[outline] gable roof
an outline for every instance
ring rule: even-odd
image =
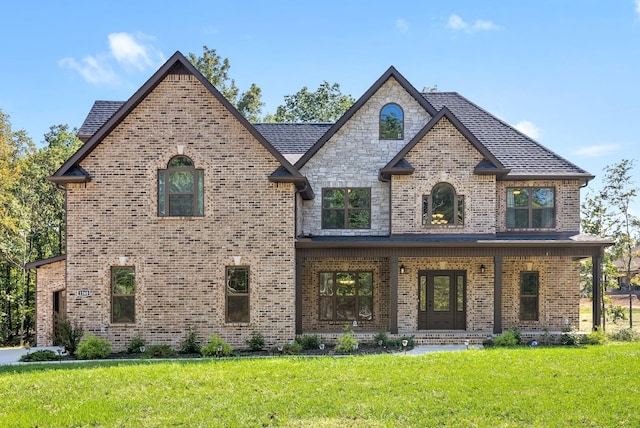
[[[96,131],[77,152],[68,159],[49,179],[56,183],[67,183],[70,179],[69,173],[80,166],[79,164],[144,98],[170,73],[190,74],[196,77],[211,93],[274,157],[282,165],[278,170],[282,169],[286,174],[280,173],[277,181],[295,183],[296,187],[303,193],[303,197],[312,198],[313,193],[309,186],[305,177],[294,167],[284,157],[262,134],[258,132],[218,90],[178,51],[148,80],[132,97],[118,108]],[[87,125],[87,130],[96,126],[99,117],[106,117],[110,109],[115,108],[117,102],[104,102],[98,105],[105,108],[96,110],[96,115]],[[73,181],[78,181],[78,177],[74,174]],[[87,174],[84,181],[91,180]]]
[[[392,174],[401,175],[411,174],[414,168],[403,158],[442,118],[447,118],[453,125],[474,147],[485,158],[475,169],[475,174],[494,174],[500,176],[510,172],[458,119],[447,107],[443,107],[411,140],[387,165],[380,170],[380,175],[383,180],[388,180]]]
[[[82,141],[86,142],[97,132],[100,127],[110,119],[121,106],[126,103],[123,101],[114,101],[96,100],[94,103],[89,113],[78,131],[77,137]]]
[[[294,165],[298,169],[302,168],[339,129],[382,87],[386,81],[393,77],[432,117],[438,112],[431,104],[429,104],[419,91],[417,91],[392,65],[346,112]]]
[[[431,92],[423,94],[424,98],[435,108],[440,110],[446,106],[450,111],[478,141],[485,148],[510,172],[502,180],[520,180],[540,178],[557,179],[569,179],[592,180],[594,176],[550,150],[460,95],[454,92]]]
[[[253,125],[273,146],[283,154],[304,154],[331,128],[332,124],[328,123],[258,123]]]

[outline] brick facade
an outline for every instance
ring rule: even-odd
[[[416,142],[412,140],[432,118],[415,91],[393,75],[372,89],[354,112],[299,169],[316,196],[311,199],[293,182],[272,182],[269,177],[284,164],[195,74],[169,72],[76,164],[92,177],[86,182],[67,181],[67,260],[38,268],[37,312],[38,344],[50,344],[52,292],[66,290],[66,315],[91,333],[110,341],[114,350],[122,350],[137,333],[149,343],[168,344],[177,349],[192,328],[202,341],[215,332],[236,347],[242,347],[254,330],[263,334],[268,345],[290,341],[299,333],[317,333],[332,338],[353,320],[320,321],[319,272],[371,271],[373,280],[373,319],[359,322],[354,331],[371,335],[394,326],[399,334],[420,334],[418,319],[418,273],[430,271],[465,272],[465,329],[441,333],[450,340],[487,337],[497,330],[514,327],[525,331],[557,330],[579,324],[578,257],[545,252],[525,241],[495,246],[495,254],[484,243],[473,249],[471,238],[495,242],[497,234],[512,232],[506,228],[506,193],[508,187],[555,187],[555,224],[553,230],[529,230],[525,233],[578,232],[582,179],[501,180],[497,174],[478,174],[475,167],[487,159],[452,115],[444,115]],[[204,174],[204,217],[158,217],[158,173],[177,154],[187,155]],[[371,188],[371,229],[322,229],[322,189],[330,187]],[[429,196],[435,184],[451,183],[457,195],[464,196],[464,223],[460,225],[422,225],[423,196]],[[135,274],[135,323],[113,323],[111,317],[111,269],[118,266],[133,267]],[[226,267],[238,264],[249,268],[249,323],[226,323]],[[526,271],[540,273],[538,321],[520,321],[520,274]],[[379,139],[380,109],[389,102],[399,104],[404,114],[403,140]],[[402,158],[414,172],[382,180],[379,172],[411,142],[415,142]],[[305,253],[301,244],[325,238]],[[500,307],[495,307],[496,289],[502,292]],[[494,272],[498,257],[502,260],[502,272]],[[442,339],[425,337],[427,344]]]
[[[81,164],[93,179],[87,184],[68,184],[67,189],[68,250],[67,255],[68,314],[90,332],[111,341],[115,349],[122,349],[131,338],[139,333],[150,343],[165,343],[177,347],[191,326],[203,339],[216,332],[235,345],[243,345],[253,330],[260,331],[270,340],[283,337],[293,339],[294,226],[293,185],[270,183],[267,178],[280,165],[200,82],[191,76],[169,74],[92,152]],[[192,159],[196,167],[204,170],[204,216],[184,218],[157,217],[157,175],[178,152],[178,145],[184,145],[184,154]],[[250,322],[246,325],[225,324],[225,267],[233,264],[233,256],[241,256],[241,264],[250,268]],[[136,322],[122,325],[110,322],[110,269],[119,265],[121,255],[126,257],[125,265],[134,267],[136,287]],[[80,289],[88,290],[90,296],[75,296]]]

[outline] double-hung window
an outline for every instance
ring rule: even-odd
[[[322,229],[369,229],[371,226],[371,210],[370,206],[371,192],[369,188],[323,188],[322,211]]]
[[[521,229],[526,228],[553,228],[555,224],[555,189],[548,187],[518,187],[518,188],[507,188],[507,213],[506,224],[507,228]]]
[[[248,323],[250,318],[249,315],[250,311],[249,298],[249,267],[226,267],[226,322],[231,323]]]
[[[111,267],[111,319],[113,323],[131,323],[135,322],[135,272],[133,267]]]

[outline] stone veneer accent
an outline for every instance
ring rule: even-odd
[[[340,130],[336,132],[300,171],[307,177],[316,194],[316,198],[310,201],[304,201],[302,206],[303,216],[303,234],[324,235],[384,235],[389,233],[389,184],[378,180],[379,169],[385,166],[411,139],[430,119],[428,113],[400,85],[395,79],[391,78],[368,100]],[[323,230],[321,226],[322,198],[322,189],[330,187],[360,187],[371,188],[371,229],[357,229]],[[404,112],[404,140],[379,140],[379,114],[382,107],[392,102],[401,106]]]
[[[53,329],[54,325],[53,312],[53,293],[59,291],[65,290],[65,272],[66,262],[63,260],[40,266],[37,270],[36,289],[36,346],[51,346],[53,343]]]
[[[267,179],[280,165],[273,157],[194,76],[169,74],[80,164],[93,178],[87,184],[68,184],[67,189],[68,251],[67,260],[68,314],[89,332],[109,340],[115,350],[123,350],[130,339],[139,333],[150,343],[165,343],[177,348],[191,326],[203,340],[215,332],[235,346],[243,346],[253,330],[260,331],[269,343],[294,338],[294,283],[295,267],[294,244],[294,188],[292,184],[274,184]],[[178,154],[177,145],[184,145],[184,154],[193,160],[196,168],[204,169],[205,217],[163,218],[157,217],[157,170],[165,168],[169,160]],[[127,256],[126,265],[135,268],[136,292],[136,323],[115,325],[110,319],[110,268],[119,265],[119,256]],[[241,264],[250,267],[250,322],[246,324],[225,324],[225,267],[233,264],[233,256],[241,256]],[[75,296],[78,289],[89,289],[90,297]]]

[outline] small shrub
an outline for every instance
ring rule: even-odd
[[[610,335],[611,340],[629,342],[638,340],[638,336],[633,330],[629,328],[624,328],[626,329],[622,329],[617,332]]]
[[[183,354],[200,354],[201,346],[198,339],[196,332],[190,328],[185,339],[182,343],[179,352]]]
[[[202,347],[200,352],[203,356],[207,357],[211,357],[230,356],[233,352],[233,348],[227,343],[222,340],[219,335],[215,334],[209,338],[209,342],[204,346]]]
[[[334,348],[335,351],[341,353],[350,353],[354,351],[358,348],[358,341],[353,336],[353,331],[349,330],[344,333],[338,337],[338,342]]]
[[[250,350],[255,352],[263,350],[265,346],[265,341],[264,337],[261,333],[257,331],[253,331],[250,339],[246,341],[247,345],[248,345]]]
[[[314,349],[318,349],[321,343],[319,336],[315,334],[311,335],[304,335],[300,337],[296,337],[296,343],[299,343],[301,345],[301,349],[310,350]]]
[[[582,340],[582,344],[589,345],[600,345],[606,343],[606,335],[601,329],[597,329],[584,336]]]
[[[573,328],[566,328],[561,335],[561,337],[560,341],[562,345],[569,346],[575,346],[579,344],[579,338],[577,334]]]
[[[606,309],[606,313],[608,314],[610,319],[615,323],[616,323],[621,320],[625,320],[626,318],[626,312],[625,308],[620,305],[612,305],[610,304]]]
[[[91,359],[100,359],[108,357],[111,353],[111,346],[109,342],[104,339],[96,337],[88,333],[85,338],[80,343],[77,350],[77,358],[86,360]]]
[[[137,354],[142,353],[146,345],[146,341],[142,338],[141,334],[138,333],[127,345],[127,353],[132,354]]]
[[[374,338],[374,344],[380,346],[385,346],[385,347],[389,345],[389,338],[386,332],[384,331],[379,331]]]
[[[397,339],[389,340],[388,343],[389,346],[399,348],[403,348],[403,340],[407,340],[407,348],[411,348],[415,347],[415,339],[412,337],[407,336],[403,336],[403,337]]]
[[[83,328],[76,322],[72,323],[65,317],[58,316],[55,321],[56,323],[56,328],[55,343],[56,343],[63,347],[67,354],[72,356],[75,355],[79,344],[84,334]]]
[[[145,346],[144,356],[147,358],[170,358],[175,356],[175,352],[169,345],[165,344],[156,344],[152,345]]]
[[[26,354],[22,355],[19,361],[22,362],[33,362],[50,361],[54,361],[60,358],[54,351],[50,350],[38,350],[31,353]]]
[[[293,341],[284,345],[283,348],[282,353],[288,355],[295,355],[300,354],[303,348],[302,344],[295,341]]]
[[[493,346],[502,347],[510,347],[519,345],[520,343],[518,335],[515,334],[513,330],[509,330],[496,337],[493,340]]]

